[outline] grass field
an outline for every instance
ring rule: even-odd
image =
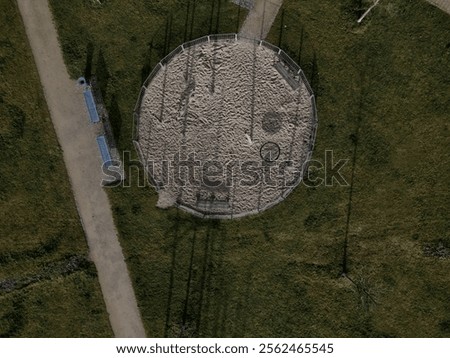
[[[16,2],[12,0],[0,0],[0,21],[1,25],[0,40],[0,148],[2,154],[0,158],[0,176],[2,183],[0,190],[0,337],[72,337],[111,336],[112,334],[93,263],[87,259],[88,250],[72,196],[61,153],[48,112]]]
[[[450,63],[450,17],[420,0],[381,2],[361,26],[355,26],[360,11],[352,0],[333,1],[286,0],[268,39],[289,52],[304,68],[317,94],[319,127],[314,159],[323,161],[326,150],[333,150],[335,159],[349,159],[342,172],[350,186],[299,187],[283,203],[258,216],[232,221],[202,221],[175,209],[163,211],[156,208],[157,194],[150,188],[137,188],[137,180],[127,181],[130,187],[110,189],[110,196],[148,336],[192,336],[213,337],[244,336],[293,337],[297,336],[380,337],[450,337],[450,254],[448,188],[450,81],[448,70]],[[51,0],[67,62],[73,76],[94,73],[100,78],[122,149],[133,151],[131,140],[132,113],[142,80],[165,53],[185,40],[212,32],[233,32],[238,22],[238,9],[227,1],[196,1],[195,19],[183,9],[192,8],[194,1],[105,1],[102,6],[92,6],[89,1],[63,1]],[[135,164],[128,161],[130,171],[137,171]],[[222,16],[216,22],[219,3]],[[195,26],[190,37],[190,23]]]

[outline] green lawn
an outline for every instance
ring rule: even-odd
[[[0,177],[2,182],[0,188],[0,337],[76,337],[111,336],[112,334],[94,266],[87,258],[88,250],[76,210],[62,156],[47,109],[32,55],[15,0],[0,0],[0,79]]]
[[[350,160],[342,172],[351,186],[308,188],[301,185],[281,204],[260,215],[232,221],[208,221],[197,219],[175,209],[163,211],[156,208],[157,195],[152,188],[138,188],[134,180],[129,187],[111,189],[109,193],[148,336],[255,337],[335,336],[342,337],[450,337],[450,255],[448,187],[450,88],[450,17],[421,0],[381,2],[359,27],[355,25],[359,12],[352,0],[287,0],[268,38],[272,43],[279,45],[300,62],[317,94],[319,125],[314,159],[323,161],[326,150],[333,150],[334,158]],[[220,1],[219,27],[216,22],[219,1],[196,0],[196,17],[185,16],[188,1],[138,1],[108,0],[101,6],[91,6],[89,1],[51,0],[67,62],[73,76],[94,73],[102,80],[104,95],[118,133],[120,148],[134,152],[131,141],[132,114],[142,80],[163,56],[186,39],[198,37],[209,32],[232,32],[236,29],[238,9],[225,0]]]

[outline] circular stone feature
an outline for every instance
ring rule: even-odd
[[[282,118],[280,114],[276,112],[269,112],[264,114],[262,121],[262,126],[263,130],[267,133],[272,134],[278,133],[282,126]]]
[[[280,147],[275,143],[271,142],[267,142],[261,147],[260,151],[261,157],[264,161],[269,162],[274,162],[279,158],[281,151],[280,152]]]
[[[176,49],[158,64],[145,82],[135,109],[134,118],[135,123],[134,142],[141,161],[159,195],[158,206],[162,208],[177,206],[196,215],[211,218],[233,218],[260,212],[283,200],[301,181],[303,164],[310,158],[315,138],[316,118],[313,94],[300,69],[285,53],[274,46],[263,41],[251,40],[234,35],[212,35],[186,43]]]

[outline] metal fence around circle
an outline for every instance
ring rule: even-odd
[[[132,137],[140,160],[143,164],[145,159],[139,144],[139,134],[140,110],[145,93],[149,85],[161,69],[165,69],[176,55],[192,47],[208,42],[232,42],[243,41],[252,43],[256,46],[263,46],[275,53],[280,63],[284,65],[292,77],[291,80],[296,81],[299,85],[304,85],[310,97],[312,107],[310,116],[311,128],[308,144],[308,150],[305,161],[306,163],[311,160],[315,142],[318,124],[317,110],[316,106],[314,93],[304,73],[298,64],[286,53],[278,47],[266,41],[249,38],[235,33],[230,34],[221,34],[209,35],[198,38],[182,44],[176,48],[160,61],[153,69],[142,85],[134,111]],[[303,176],[299,176],[295,183],[288,188],[283,190],[280,196],[274,201],[256,210],[236,214],[206,213],[181,203],[176,203],[177,206],[198,217],[214,219],[231,219],[259,213],[270,208],[284,200],[302,181]],[[158,192],[161,188],[155,186]],[[303,167],[306,169],[307,165]]]

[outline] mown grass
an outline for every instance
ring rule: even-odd
[[[260,215],[232,221],[207,221],[194,218],[176,209],[164,211],[154,208],[158,197],[152,188],[137,188],[136,175],[129,175],[128,187],[111,189],[110,196],[148,336],[244,336],[435,337],[450,336],[449,222],[448,207],[448,125],[450,82],[448,68],[450,60],[450,22],[448,16],[420,0],[382,2],[361,26],[356,26],[358,0],[325,1],[286,0],[269,36],[270,41],[281,46],[301,63],[317,94],[319,127],[314,158],[323,162],[326,150],[332,150],[336,159],[349,159],[342,173],[351,186],[299,187],[281,204]],[[132,113],[142,79],[169,50],[183,41],[186,27],[192,17],[185,18],[186,1],[106,1],[102,7],[92,7],[88,1],[53,1],[52,4],[67,61],[74,77],[91,68],[108,81],[104,92],[120,123],[120,148],[133,151],[131,141]],[[213,1],[198,1],[193,38],[208,33]],[[218,32],[231,32],[236,23],[237,8],[222,0],[221,11],[229,11],[229,19],[219,21]],[[139,169],[129,162],[131,172]]]
[[[72,196],[59,145],[49,116],[32,55],[15,0],[0,0],[0,21],[1,25],[0,40],[0,152],[0,176],[1,180],[0,193],[0,337],[73,337],[108,336],[112,334],[96,274],[95,267],[87,258],[88,250]]]

